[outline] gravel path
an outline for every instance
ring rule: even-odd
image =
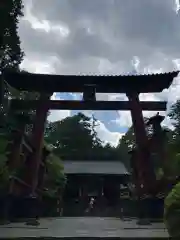
[[[143,226],[139,226],[136,224],[136,220],[127,221],[123,221],[118,219],[112,218],[84,217],[76,217],[74,218],[70,217],[66,218],[62,217],[63,218],[55,218],[41,219],[38,227],[27,226],[23,223],[12,223],[8,225],[0,226],[0,238],[24,237],[104,237],[119,237],[123,238],[130,237],[143,237],[141,238],[150,237],[160,237],[158,238],[168,237],[167,231],[162,223],[155,223],[151,225]]]

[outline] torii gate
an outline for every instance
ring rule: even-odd
[[[167,88],[171,85],[173,78],[177,76],[179,72],[173,72],[160,74],[125,76],[96,76],[56,75],[38,74],[22,72],[19,73],[15,72],[9,71],[5,72],[3,77],[9,85],[21,91],[40,92],[41,96],[39,100],[11,100],[11,108],[15,110],[36,109],[36,118],[34,126],[34,131],[33,140],[35,152],[31,162],[33,171],[29,171],[29,182],[33,188],[31,190],[34,194],[37,184],[37,180],[41,154],[42,150],[42,143],[44,131],[44,126],[46,119],[48,110],[62,109],[79,110],[130,110],[136,138],[136,142],[138,149],[139,161],[141,168],[138,169],[139,174],[139,183],[143,184],[145,193],[150,193],[153,182],[155,180],[153,168],[150,159],[150,154],[147,142],[148,142],[142,112],[143,110],[152,111],[166,111],[166,102],[145,102],[139,100],[139,93],[151,93],[160,92]],[[59,100],[50,100],[50,97],[54,92],[69,92],[84,93],[84,99],[81,101]],[[130,101],[95,101],[95,93],[125,93],[129,100]]]

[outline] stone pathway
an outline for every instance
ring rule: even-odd
[[[136,224],[136,220],[127,221],[123,221],[115,218],[109,218],[87,217],[83,217],[67,218],[64,217],[60,218],[56,218],[40,219],[40,225],[36,227],[28,226],[23,223],[12,223],[8,225],[0,226],[0,238],[4,238],[29,237],[104,237],[119,237],[123,238],[129,237],[140,238],[151,237],[151,238],[160,237],[158,238],[168,237],[168,234],[163,224],[159,223],[154,224],[145,226],[139,226]]]

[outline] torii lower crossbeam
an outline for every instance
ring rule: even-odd
[[[66,109],[75,110],[119,110],[123,111],[127,110],[131,110],[130,106],[129,101],[103,101],[89,102],[81,101],[61,100],[50,100],[46,103],[47,105],[47,109],[56,110],[68,110]],[[18,110],[23,110],[36,109],[38,104],[38,100],[30,100],[32,101],[26,100],[11,100],[11,109]],[[153,111],[165,111],[166,109],[166,102],[159,102],[145,101],[141,101],[140,103],[142,110]]]

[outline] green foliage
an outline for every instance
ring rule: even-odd
[[[169,233],[171,237],[180,237],[180,231],[179,227],[180,223],[180,183],[179,183],[175,185],[175,186],[166,198],[165,200],[164,215],[164,220]]]
[[[168,195],[165,200],[165,209],[167,213],[169,209],[173,206],[179,206],[180,208],[180,183],[179,183],[177,184],[176,184],[172,190]]]
[[[7,164],[7,157],[6,155],[8,142],[9,142],[7,137],[8,133],[8,131],[1,131],[0,134],[0,192],[2,193],[7,190],[8,186],[10,173]]]
[[[0,14],[2,21],[0,21],[0,73],[7,69],[12,69],[16,71],[20,71],[19,66],[23,59],[24,54],[20,46],[20,39],[18,35],[18,27],[19,19],[23,14],[23,7],[22,0],[10,0],[4,1],[0,4]],[[3,101],[3,106],[0,106],[1,121],[2,123],[2,118],[8,128],[10,126],[16,128],[20,127],[23,123],[31,124],[34,116],[35,115],[35,111],[9,113],[9,98],[24,99],[38,99],[40,94],[36,93],[20,92],[14,89],[7,85],[3,85],[3,80],[1,83],[1,91],[3,91],[5,97]],[[5,135],[10,134],[5,131],[0,133],[0,189],[4,189],[7,185],[10,175],[7,164],[6,165],[7,160],[6,153],[7,139],[8,139]],[[56,186],[60,187],[60,184],[62,188],[65,183],[65,178],[62,172],[62,165],[56,160],[54,155],[52,161],[52,155],[49,160],[48,171],[48,182],[53,190]],[[22,169],[17,169],[16,174],[17,173]]]
[[[166,148],[168,149],[168,156],[169,160],[168,164],[168,168],[171,176],[180,176],[180,154],[179,150],[180,142],[180,100],[178,100],[171,108],[169,115],[169,116],[172,121],[174,128],[173,130],[168,130],[167,135],[167,137],[168,135]],[[164,220],[167,227],[169,233],[171,237],[175,237],[179,238],[180,236],[180,232],[179,228],[180,222],[180,183],[177,183],[172,190],[168,195],[165,200],[164,213]]]
[[[10,110],[9,112],[8,106],[9,108],[11,103],[9,101],[9,104],[7,104],[7,111],[6,109],[7,115],[7,121],[11,121],[12,124],[21,125],[21,122],[26,123],[27,128],[30,132],[32,129],[32,124],[34,120],[36,112],[35,110],[14,111]],[[38,100],[40,96],[40,94],[35,92],[20,91],[11,87],[8,84],[7,92],[8,90],[8,98],[11,97],[12,99],[27,100]]]
[[[168,156],[169,160],[168,164],[168,168],[172,176],[180,176],[180,153],[179,149],[180,143],[180,100],[179,100],[174,104],[173,104],[170,110],[169,116],[172,122],[174,129],[172,130],[168,129],[167,136],[167,143],[166,147],[168,150]]]
[[[92,125],[90,118],[80,113],[72,117],[69,117],[60,121],[54,122],[52,123],[48,123],[45,133],[45,140],[50,144],[54,145],[54,151],[57,155],[63,159],[91,159],[93,149],[96,149],[101,146],[101,142],[94,130],[94,125]]]
[[[7,159],[5,151],[6,150],[7,142],[7,141],[1,137],[0,140],[0,189],[1,193],[5,191],[7,189],[9,180],[9,170],[6,163],[7,163]]]
[[[0,60],[0,69],[1,71],[5,69],[6,68],[12,68],[18,70],[24,54],[23,53],[20,47],[20,39],[18,35],[18,26],[19,18],[23,15],[22,11],[23,7],[22,2],[21,0],[10,0],[6,1],[2,1],[5,3],[1,3],[0,12],[1,19],[3,19],[0,24],[0,34],[1,32],[0,41],[0,49],[1,53]]]
[[[172,174],[170,175],[176,176],[180,176],[180,155],[178,152],[176,155],[175,153],[172,160],[174,161],[169,162],[169,165],[168,165],[170,173]]]
[[[23,7],[22,0],[10,0],[6,1],[1,1],[0,6],[0,15],[2,20],[0,22],[0,75],[4,70],[8,69],[12,69],[15,71],[19,71],[19,66],[23,59],[24,54],[20,46],[20,39],[18,33],[18,27],[19,19],[22,15],[23,17],[23,11],[22,13]],[[0,100],[0,110],[1,124],[6,121],[7,114],[9,107],[9,96],[12,96],[11,95],[7,86],[4,82],[5,78],[4,80],[2,76],[1,75],[0,88],[1,93],[4,98]]]
[[[62,163],[58,157],[53,154],[50,154],[47,160],[46,165],[47,169],[47,173],[45,181],[45,188],[48,190],[44,193],[47,195],[53,197],[58,196],[59,191],[62,192],[66,183],[66,178],[63,171],[63,167]]]
[[[0,191],[8,186],[7,185],[7,184],[9,180],[9,173],[8,168],[6,164],[7,160],[6,156],[4,154],[0,154]]]
[[[62,192],[66,182],[66,178],[63,172],[63,167],[62,163],[59,158],[54,155],[55,154],[50,154],[47,160],[47,167],[48,173],[46,179],[45,185],[48,189],[47,194],[52,197],[57,195],[58,191],[61,189]],[[6,137],[8,133],[8,131],[7,131],[1,135],[0,136],[0,189],[1,193],[2,193],[8,189],[9,177],[11,175],[18,177],[24,177],[24,165],[22,164],[19,168],[12,172],[9,171],[7,163],[7,159],[6,155],[7,151],[8,138]],[[50,152],[51,148],[47,143],[44,143],[46,147]]]
[[[128,131],[126,133],[120,140],[118,145],[117,148],[118,153],[121,155],[121,158],[123,162],[128,169],[130,169],[130,156],[129,151],[133,149],[134,148],[136,144],[135,143],[135,137],[133,127],[130,127]]]
[[[7,139],[0,137],[0,154],[4,154],[5,153],[8,142]]]
[[[176,103],[171,106],[170,113],[168,115],[173,121],[173,126],[175,127],[174,131],[175,135],[179,135],[180,133],[180,101],[179,99]]]
[[[164,177],[164,173],[163,168],[159,168],[155,169],[155,171],[156,179],[159,180],[163,178]]]
[[[23,16],[23,7],[22,0],[10,0],[4,1],[0,5],[0,18],[4,20],[0,22],[0,72],[6,69],[12,69],[16,71],[20,71],[19,66],[23,59],[24,55],[23,51],[21,50],[20,43],[20,39],[18,33],[18,28],[19,18]],[[40,95],[36,93],[20,92],[6,85],[2,86],[4,93],[3,107],[0,108],[1,115],[1,119],[6,118],[8,113],[9,107],[9,98],[24,99],[37,99]],[[29,116],[33,118],[35,111],[28,111]],[[30,127],[30,123],[28,123],[28,130]],[[25,112],[21,112],[24,114]]]
[[[113,160],[122,161],[121,153],[116,149],[118,148],[113,147],[109,144],[105,144],[98,138],[96,128],[98,125],[98,121],[94,117],[90,118],[81,113],[67,118],[57,122],[49,123],[47,125],[45,133],[45,140],[54,147],[54,153],[62,159],[66,160],[109,160]]]

